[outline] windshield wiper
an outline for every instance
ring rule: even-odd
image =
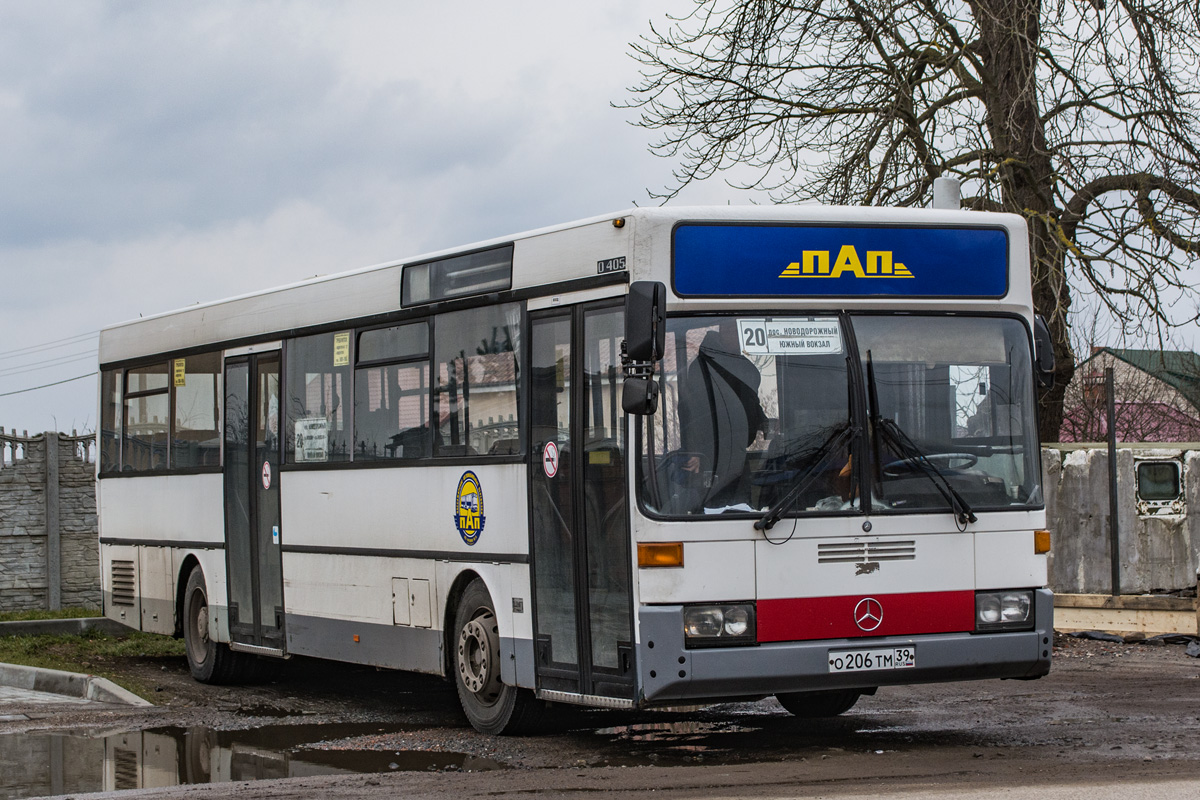
[[[935,466],[921,449],[892,419],[882,417],[880,412],[871,352],[867,350],[867,374],[871,423],[876,433],[877,440],[881,439],[930,480],[949,505],[958,525],[963,529],[969,523],[977,522],[977,517],[967,502],[954,488],[944,473]],[[878,453],[875,460],[878,464]]]
[[[857,434],[860,429],[853,427],[849,422],[837,428],[820,446],[812,451],[810,457],[816,459],[801,472],[792,488],[778,501],[765,512],[754,524],[755,530],[770,530],[803,492],[817,477],[817,471],[841,445]]]

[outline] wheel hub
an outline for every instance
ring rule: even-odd
[[[195,663],[202,663],[206,660],[209,641],[209,610],[203,592],[196,590],[191,597],[189,604],[191,608],[188,617],[188,627],[186,639],[186,645],[190,656]]]
[[[490,614],[481,614],[465,624],[459,635],[458,648],[458,668],[464,687],[484,701],[491,700],[498,694],[500,686],[498,663],[498,641],[494,629],[494,617]]]

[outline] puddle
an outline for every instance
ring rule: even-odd
[[[712,761],[738,761],[739,742],[747,736],[759,734],[761,729],[726,721],[681,720],[675,721],[640,723],[598,729],[593,732],[607,741],[609,751],[600,762],[612,766],[668,765]]]
[[[354,739],[395,733],[402,728],[378,724],[334,725],[273,725],[238,731],[217,731],[207,728],[167,728],[86,736],[32,733],[0,735],[0,800],[60,794],[170,787],[179,785],[339,774],[447,770],[480,771],[506,768],[501,762],[464,753],[354,749]]]
[[[595,733],[602,736],[608,736],[629,741],[637,741],[657,743],[671,743],[688,740],[701,739],[715,733],[743,732],[755,729],[733,723],[686,720],[682,721],[644,723],[597,729]]]
[[[739,715],[734,718],[725,717],[701,719],[638,721],[628,724],[594,729],[586,734],[580,732],[575,735],[584,746],[592,748],[596,754],[588,765],[625,766],[656,766],[741,764],[753,761],[778,761],[827,757],[846,752],[871,752],[901,749],[911,745],[911,738],[890,729],[864,730],[857,719],[800,720],[784,715]]]

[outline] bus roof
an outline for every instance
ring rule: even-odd
[[[1017,215],[936,209],[912,209],[810,205],[768,206],[730,206],[636,208],[460,246],[324,276],[114,324],[101,330],[99,361],[106,364],[220,343],[248,342],[311,327],[401,312],[401,275],[403,267],[507,245],[515,246],[511,289],[523,290],[563,283],[597,276],[597,264],[619,260],[621,264],[670,263],[672,251],[671,231],[680,223],[791,223],[846,226],[992,227],[1005,229],[1011,241],[1025,241],[1025,221]],[[1013,264],[1028,273],[1026,247],[1014,248]],[[1013,289],[1028,297],[1027,278]],[[650,277],[630,269],[629,279]]]

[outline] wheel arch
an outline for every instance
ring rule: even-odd
[[[184,557],[177,575],[174,609],[174,638],[182,638],[184,631],[184,598],[189,578],[194,568],[200,567],[203,574],[203,569],[197,556],[190,552]],[[204,579],[207,585],[207,574]]]
[[[491,590],[480,573],[473,569],[465,569],[455,577],[447,594],[443,610],[442,629],[443,637],[442,660],[443,677],[453,681],[454,675],[453,655],[455,651],[455,620],[459,602],[467,587],[476,579],[481,580],[488,589],[488,595],[492,596]]]

